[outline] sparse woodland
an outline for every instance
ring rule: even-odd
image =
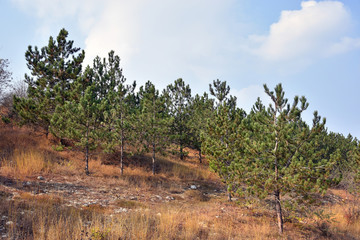
[[[119,57],[111,50],[106,58],[95,57],[92,66],[82,66],[86,53],[69,40],[67,31],[63,28],[56,38],[50,37],[48,45],[41,48],[29,46],[25,54],[30,75],[25,75],[26,93],[15,88],[6,92],[11,78],[7,60],[0,59],[1,128],[0,135],[0,189],[1,213],[0,233],[11,239],[265,239],[329,239],[356,239],[360,236],[359,179],[360,148],[358,139],[327,131],[325,118],[314,112],[312,124],[305,122],[301,117],[310,105],[304,96],[288,100],[280,83],[272,91],[265,83],[264,90],[272,103],[266,107],[259,98],[249,113],[237,107],[236,97],[230,95],[230,88],[225,81],[215,80],[209,85],[209,93],[192,95],[190,86],[180,77],[161,91],[150,81],[141,86],[127,80],[123,74]],[[86,208],[66,207],[66,195],[27,194],[26,189],[33,191],[46,188],[35,180],[38,175],[52,176],[56,179],[74,179],[94,192],[108,185],[118,189],[119,193],[108,194],[113,190],[103,190],[103,197],[109,198],[104,206],[87,204]],[[110,206],[124,208],[123,213],[113,216],[106,207],[116,194],[122,195]],[[165,204],[147,205],[148,199],[167,200]],[[13,186],[23,193],[14,196],[8,190]],[[153,199],[145,194],[159,193]],[[24,211],[26,216],[21,221],[17,220]],[[178,193],[189,201],[181,202]],[[39,219],[40,229],[33,222]],[[184,190],[190,183],[192,190]],[[42,203],[44,208],[38,209]]]

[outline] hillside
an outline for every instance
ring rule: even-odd
[[[206,161],[199,165],[196,152],[187,148],[188,155],[183,162],[168,149],[166,155],[158,159],[155,177],[151,172],[151,157],[147,155],[126,154],[124,176],[120,175],[117,154],[94,154],[89,162],[90,176],[86,176],[83,170],[83,154],[72,147],[59,147],[57,140],[51,137],[47,138],[42,134],[31,129],[2,124],[0,128],[0,239],[7,239],[357,239],[360,233],[360,216],[359,201],[343,190],[332,189],[321,200],[322,204],[315,209],[319,217],[305,218],[286,215],[285,232],[281,237],[277,233],[272,202],[270,198],[263,202],[250,202],[249,199],[235,198],[233,202],[228,202],[224,186],[216,175],[209,171]]]

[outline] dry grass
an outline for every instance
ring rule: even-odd
[[[20,150],[16,149],[10,157],[2,160],[1,165],[3,173],[7,173],[13,176],[17,179],[23,179],[29,176],[32,176],[36,174],[47,174],[54,170],[55,164],[44,156],[44,153],[39,152],[35,150]]]
[[[335,220],[330,225],[330,230],[334,233],[342,234],[343,239],[350,239],[350,236],[360,236],[360,210],[359,201],[355,201],[347,203],[338,204],[325,208],[327,212],[331,214]]]
[[[82,210],[62,206],[60,202],[50,198],[43,197],[40,203],[35,196],[24,195],[12,201],[2,201],[0,212],[1,216],[8,216],[8,220],[14,223],[7,226],[10,239],[45,239],[49,240],[56,239],[158,239],[262,239],[273,239],[277,237],[269,223],[270,218],[262,221],[254,221],[253,217],[241,217],[233,212],[231,208],[223,211],[217,203],[209,203],[210,207],[203,205],[180,205],[168,204],[151,208],[137,208],[128,213],[114,214],[110,215],[97,209],[87,208]]]
[[[151,155],[127,156],[125,163],[124,175],[120,176],[120,170],[116,161],[108,165],[103,164],[102,155],[92,156],[89,164],[91,177],[85,176],[83,154],[72,150],[56,151],[51,147],[53,143],[42,136],[33,134],[29,129],[21,129],[6,126],[0,129],[0,175],[5,186],[0,185],[0,219],[0,225],[5,227],[9,239],[76,239],[80,240],[109,239],[212,239],[216,240],[229,239],[358,239],[360,235],[360,200],[353,197],[346,192],[337,190],[331,192],[346,200],[342,202],[325,204],[319,208],[331,217],[332,222],[325,218],[310,218],[297,222],[286,222],[284,236],[278,236],[273,210],[253,205],[240,206],[226,201],[226,194],[217,192],[215,197],[208,193],[223,187],[216,176],[208,170],[206,164],[199,165],[196,151],[186,150],[189,154],[185,161],[181,161],[175,156],[169,155],[165,157],[161,156],[157,158],[157,173],[154,177],[151,172]],[[79,208],[65,206],[66,199],[62,196],[54,195],[50,193],[35,195],[29,193],[37,187],[35,179],[39,175],[46,176],[46,180],[66,177],[66,181],[77,179],[86,187],[92,186],[96,189],[114,186],[132,195],[145,194],[145,199],[152,195],[174,196],[175,200],[169,202],[163,201],[131,200],[119,199],[107,207],[97,204]],[[13,189],[21,194],[12,196],[6,191],[13,186],[5,184],[6,181],[15,181]],[[12,179],[26,180],[28,177],[31,181],[30,191],[24,188],[21,181],[17,182]],[[186,190],[193,184],[202,186],[196,190]],[[125,208],[128,212],[114,213],[116,208]],[[5,223],[10,221],[13,223],[6,225]]]

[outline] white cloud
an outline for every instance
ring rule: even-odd
[[[95,55],[105,56],[108,51],[112,49],[121,57],[125,75],[137,80],[140,84],[149,79],[157,84],[161,88],[178,78],[183,77],[185,81],[189,81],[194,76],[208,82],[216,77],[207,78],[210,72],[216,72],[222,67],[220,63],[224,58],[224,48],[228,47],[227,43],[229,36],[224,25],[225,20],[227,17],[226,12],[233,0],[217,1],[195,0],[191,1],[159,0],[147,1],[143,0],[131,1],[109,1],[103,1],[104,6],[95,23],[90,29],[86,41],[86,47],[87,59],[92,59]]]
[[[267,60],[281,61],[301,58],[310,59],[322,57],[347,51],[354,48],[359,48],[358,40],[345,37],[351,27],[351,18],[350,14],[342,3],[338,1],[306,1],[301,3],[301,10],[282,11],[279,21],[271,25],[269,34],[265,36],[250,36],[249,39],[252,44],[258,44],[258,47],[252,50],[253,53]]]
[[[83,0],[73,1],[75,0],[54,0],[50,1],[46,0],[31,0],[33,1],[25,0],[10,0],[17,6],[24,11],[30,14],[33,14],[40,18],[57,19],[66,17],[77,13],[82,6],[86,6],[87,1]]]
[[[121,57],[124,73],[132,79],[140,80],[140,83],[149,79],[156,82],[168,83],[179,77],[208,76],[205,69],[211,69],[215,73],[222,67],[220,63],[226,58],[230,48],[234,43],[228,44],[232,39],[227,31],[229,17],[227,12],[233,4],[233,0],[196,0],[188,1],[166,0],[105,0],[101,1],[95,0],[55,0],[51,1],[43,0],[11,0],[18,6],[30,14],[34,14],[42,20],[43,35],[49,34],[49,30],[55,24],[73,19],[85,37],[86,64],[90,64],[95,56],[106,57],[109,51],[113,50]],[[208,82],[217,76],[205,80]]]

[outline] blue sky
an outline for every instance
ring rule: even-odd
[[[311,105],[304,116],[306,120],[310,120],[314,110],[318,110],[320,115],[327,118],[327,129],[345,134],[350,133],[360,139],[360,93],[360,0],[320,1],[276,0],[271,1],[255,0],[122,0],[5,0],[0,2],[0,16],[1,20],[0,57],[9,59],[14,80],[22,80],[27,69],[24,55],[28,45],[41,47],[45,45],[50,35],[55,37],[63,27],[69,31],[69,39],[74,40],[76,46],[86,50],[86,63],[90,63],[95,56],[106,57],[109,51],[113,50],[121,57],[124,73],[129,81],[136,80],[140,85],[151,79],[159,89],[164,87],[180,77],[191,86],[193,93],[201,93],[208,90],[208,84],[215,79],[226,80],[231,87],[232,94],[238,96],[238,105],[248,111],[259,95],[266,104],[268,101],[261,86],[265,83],[271,88],[281,82],[290,101],[294,95],[305,95]]]

